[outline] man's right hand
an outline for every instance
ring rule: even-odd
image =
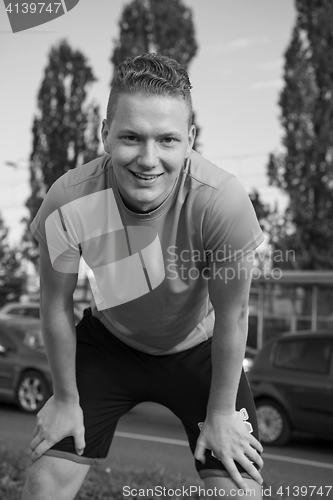
[[[52,396],[46,403],[37,415],[37,422],[33,434],[33,439],[30,445],[32,452],[32,462],[34,462],[44,454],[49,449],[55,444],[68,436],[74,436],[75,447],[77,455],[82,455],[85,447],[83,413],[81,408],[78,402],[65,402]]]

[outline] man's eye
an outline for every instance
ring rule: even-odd
[[[177,140],[171,137],[165,137],[167,138],[163,138],[162,141],[168,144],[171,144],[175,142]]]
[[[124,136],[124,140],[125,139],[129,141],[133,142],[138,140],[138,138],[139,137],[135,136],[127,135],[129,136]]]

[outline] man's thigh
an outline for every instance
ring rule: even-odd
[[[166,406],[181,419],[186,431],[192,453],[194,453],[201,426],[205,419],[211,383],[211,341],[210,339],[187,351],[173,355],[167,360],[167,355],[163,358],[159,378],[156,371],[155,378],[152,373],[152,379],[156,381],[155,401]],[[244,372],[242,373],[237,396],[236,409],[241,415],[248,430],[258,439],[258,428],[255,407],[250,388]],[[201,478],[204,479],[210,475],[213,469],[214,476],[219,475],[224,478],[226,474],[226,470],[220,460],[213,456],[210,450],[206,450],[205,457],[205,465],[195,459],[195,465]],[[242,467],[236,463],[239,470],[246,478],[247,476]]]
[[[77,327],[76,378],[84,419],[86,447],[82,456],[76,455],[73,436],[67,437],[46,452],[48,456],[62,457],[81,463],[90,465],[101,462],[107,456],[119,418],[140,402],[147,398],[145,391],[147,384],[144,365],[137,363],[136,352],[115,337],[88,311]]]

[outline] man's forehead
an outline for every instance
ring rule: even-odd
[[[170,128],[170,126],[177,129],[187,126],[189,111],[184,99],[180,97],[167,95],[158,95],[138,92],[131,94],[123,94],[119,95],[112,120],[115,126],[123,128],[143,125],[150,123],[157,125],[162,128]]]

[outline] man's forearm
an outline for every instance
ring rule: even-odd
[[[48,307],[42,314],[42,329],[45,347],[52,375],[54,396],[64,401],[78,401],[79,399],[76,382],[76,343],[75,324],[73,308],[70,308],[65,311],[57,312]]]
[[[235,411],[235,405],[237,392],[240,378],[246,343],[247,333],[247,318],[243,317],[236,322],[234,321],[220,323],[216,322],[213,335],[212,344],[212,376],[211,387],[207,411],[209,412],[219,412],[225,414],[229,414]]]

